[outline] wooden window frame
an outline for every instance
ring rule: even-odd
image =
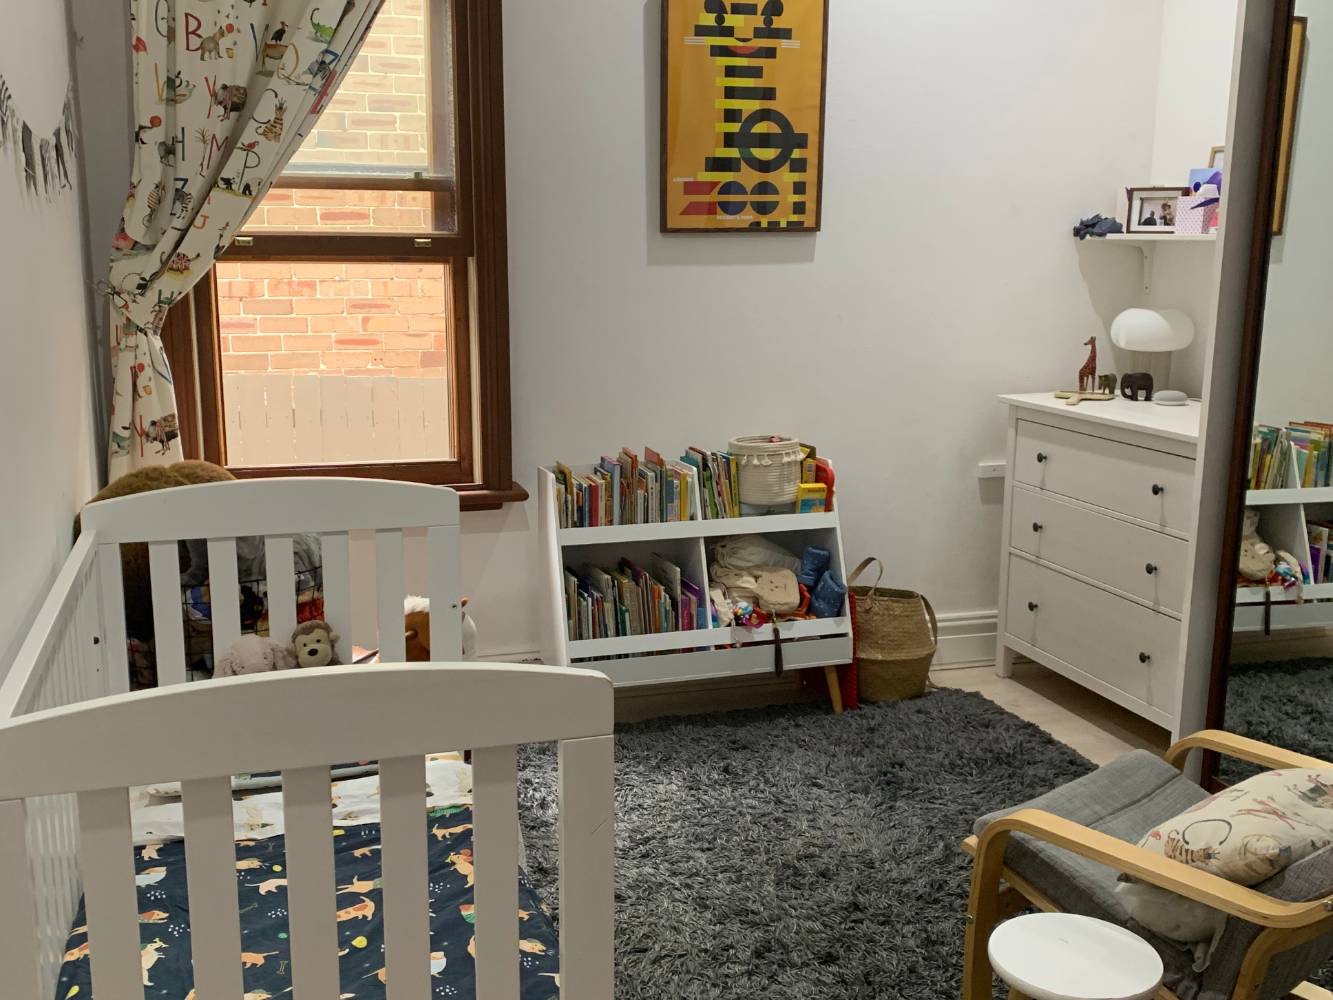
[[[361,476],[447,485],[458,491],[463,509],[491,509],[527,499],[528,493],[512,479],[512,460],[501,9],[493,0],[453,0],[453,67],[456,120],[455,180],[446,178],[339,177],[335,175],[287,175],[276,181],[274,188],[431,190],[434,194],[436,228],[452,214],[458,231],[427,234],[297,233],[247,233],[222,255],[221,261],[341,261],[363,263],[444,263],[450,274],[451,337],[454,459],[387,463],[228,467],[240,479],[270,476]],[[215,282],[211,271],[169,315],[163,334],[174,369],[184,374],[176,385],[186,455],[224,464],[225,443]],[[438,102],[448,89],[434,73],[429,84]],[[443,0],[429,0],[432,18],[443,10]]]

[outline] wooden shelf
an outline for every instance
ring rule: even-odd
[[[558,529],[558,537],[561,546],[711,537],[744,534],[767,534],[837,527],[836,513],[789,514],[640,524]]]

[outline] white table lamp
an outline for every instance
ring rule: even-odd
[[[1116,346],[1130,353],[1130,371],[1148,371],[1152,375],[1156,391],[1166,389],[1170,371],[1170,353],[1187,347],[1195,338],[1195,324],[1187,314],[1177,309],[1130,308],[1117,315],[1111,326],[1111,339]]]

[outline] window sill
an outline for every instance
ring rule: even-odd
[[[475,489],[459,489],[460,510],[467,511],[499,510],[506,504],[523,502],[529,499],[529,493],[518,483],[514,482],[506,490],[497,490],[481,488]]]

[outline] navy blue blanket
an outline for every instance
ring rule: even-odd
[[[449,806],[428,810],[429,887],[432,986],[435,997],[475,997],[475,969],[473,956],[472,815],[467,807]],[[385,999],[379,825],[371,824],[334,829],[340,974],[343,996],[364,1000]],[[146,997],[191,1000],[193,982],[184,842],[178,842],[134,850]],[[275,999],[292,989],[286,901],[284,837],[237,842],[236,851],[244,985],[247,1000]],[[520,870],[519,881],[520,993],[522,1000],[558,1000],[556,934],[540,900]],[[92,1000],[85,913],[81,903],[57,985],[56,1000]]]

